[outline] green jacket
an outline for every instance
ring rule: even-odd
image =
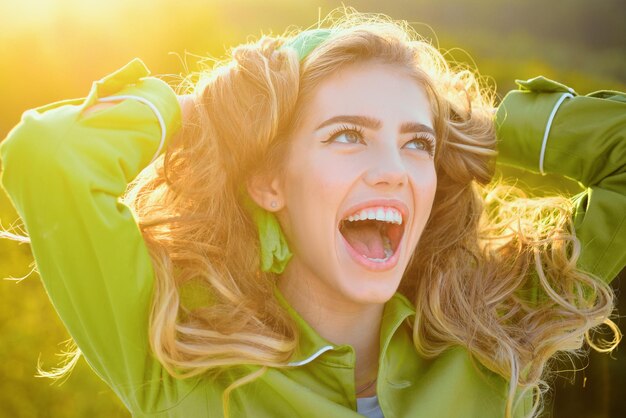
[[[164,82],[151,76],[141,61],[137,59],[94,84],[87,98],[59,102],[25,112],[21,121],[0,145],[3,169],[1,183],[25,224],[40,275],[53,305],[92,368],[112,388],[135,417],[222,417],[222,391],[235,379],[257,368],[253,366],[232,369],[215,379],[197,377],[184,380],[173,379],[150,353],[148,338],[148,315],[154,278],[150,257],[131,211],[117,200],[131,180],[163,151],[181,124],[181,112],[173,90]],[[606,96],[570,98],[563,102],[552,122],[545,155],[544,170],[572,177],[589,188],[578,199],[576,229],[584,245],[582,265],[609,281],[626,262],[626,173],[623,167],[626,153],[626,102],[616,92],[616,99]],[[377,392],[384,417],[503,417],[506,392],[506,380],[480,367],[462,347],[452,349],[432,361],[419,357],[412,344],[411,323],[416,310],[403,296],[396,294],[385,306],[381,332],[381,352]],[[230,403],[232,417],[357,417],[354,380],[355,353],[350,345],[339,346],[323,339],[276,293],[279,300],[297,322],[301,333],[301,343],[287,370],[269,369],[261,378],[232,391]],[[498,113],[501,161],[535,170],[547,120],[562,92],[554,92],[554,83],[536,84],[526,84],[532,90],[509,93]],[[117,105],[82,116],[81,111],[103,97],[127,97]]]

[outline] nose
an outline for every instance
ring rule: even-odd
[[[398,151],[399,150],[379,150],[372,157],[373,162],[365,175],[365,182],[372,187],[380,187],[397,188],[407,183],[408,179],[408,174],[404,163]]]

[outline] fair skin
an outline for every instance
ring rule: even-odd
[[[294,255],[278,282],[281,291],[296,310],[322,337],[335,344],[350,344],[356,353],[355,379],[357,388],[365,386],[376,376],[379,354],[379,333],[384,305],[395,293],[430,213],[436,189],[436,177],[433,154],[435,139],[429,100],[419,83],[390,65],[369,63],[362,65],[352,65],[330,76],[322,82],[304,112],[304,120],[292,135],[285,172],[270,179],[252,181],[249,193],[260,206],[276,213]],[[363,116],[378,120],[378,126],[368,126],[362,121],[327,121],[340,115]],[[362,222],[354,219],[356,214],[361,218],[371,211],[387,220]],[[376,391],[374,386],[358,396],[372,396]]]
[[[263,208],[276,213],[294,255],[278,282],[279,288],[293,307],[322,337],[335,344],[352,346],[356,354],[355,387],[364,387],[376,377],[378,367],[380,330],[384,305],[395,293],[429,216],[436,189],[436,177],[433,154],[435,141],[430,106],[423,88],[414,80],[390,65],[370,64],[352,65],[330,76],[322,82],[304,112],[304,121],[291,136],[291,146],[285,172],[280,176],[252,180],[248,189],[252,198]],[[364,222],[354,220],[354,214],[364,218],[363,210],[388,214],[396,223],[378,221]],[[366,116],[379,122],[377,127],[365,126],[361,120],[326,122],[339,115]],[[191,113],[193,102],[192,96],[179,96],[184,119]],[[374,385],[357,396],[374,396]],[[113,103],[101,103],[91,107],[88,111],[113,105]],[[380,232],[376,225],[387,224]]]

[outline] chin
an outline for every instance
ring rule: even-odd
[[[346,284],[341,290],[345,297],[354,303],[363,305],[378,304],[383,304],[390,300],[398,289],[401,278],[388,277],[384,277],[379,273],[376,277],[369,274],[361,274],[361,277],[366,276],[371,276],[353,283]],[[351,277],[360,277],[357,275]]]

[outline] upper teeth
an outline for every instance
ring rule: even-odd
[[[363,209],[347,218],[348,221],[373,220],[388,222],[393,223],[400,225],[403,222],[402,215],[397,209],[389,207],[375,207]]]

